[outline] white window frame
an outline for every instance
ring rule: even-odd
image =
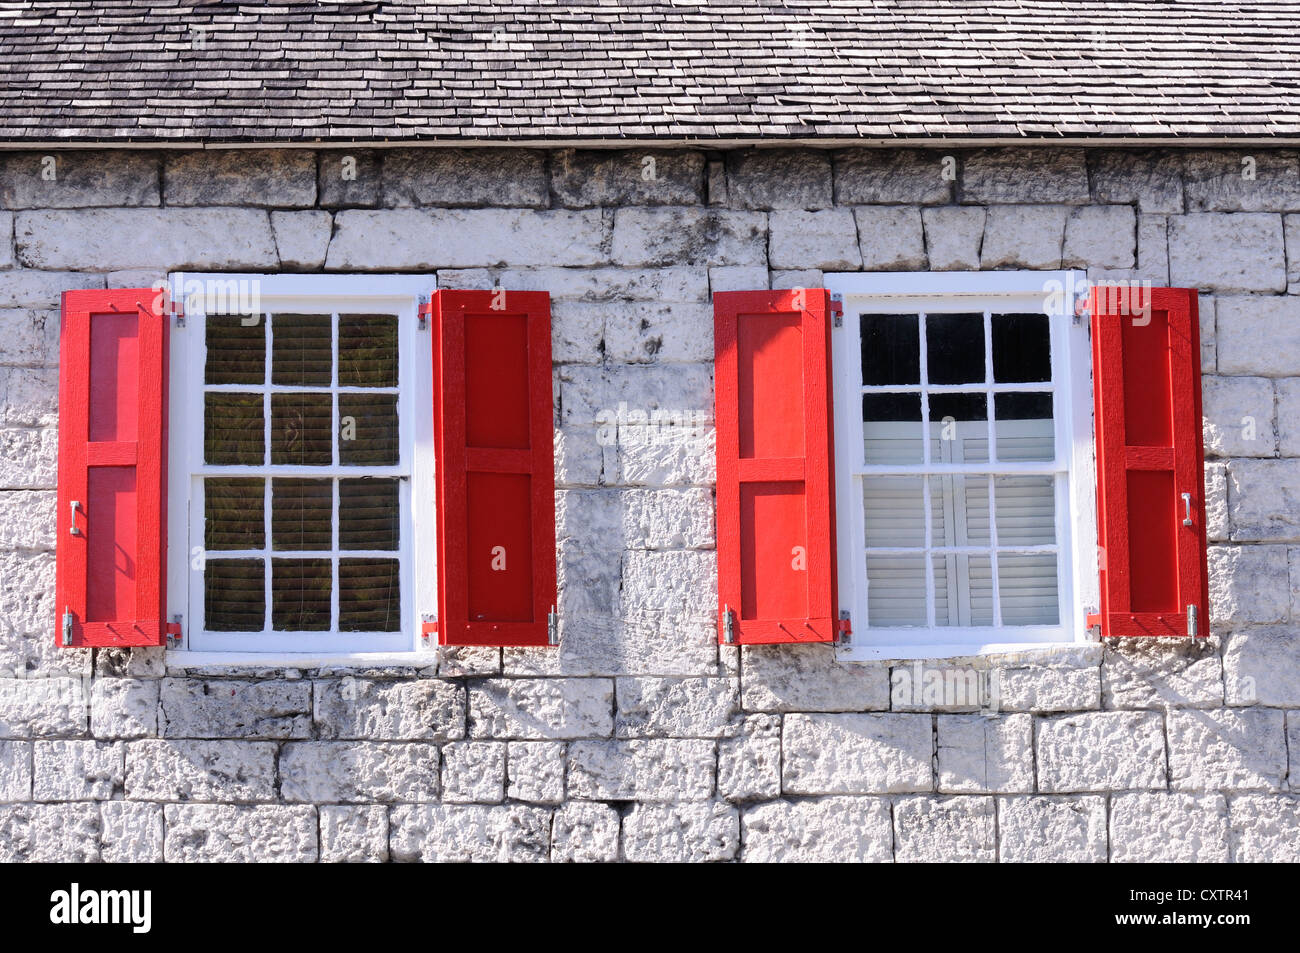
[[[195,287],[256,287],[260,312],[394,313],[398,318],[399,366],[398,389],[399,465],[387,469],[398,478],[403,517],[398,551],[385,554],[401,559],[402,623],[397,632],[376,634],[335,632],[241,634],[203,631],[203,576],[191,564],[205,553],[200,483],[204,475],[276,476],[280,468],[267,465],[253,474],[204,465],[202,458],[204,393],[205,319],[201,303],[190,300],[181,326],[174,323],[170,339],[168,465],[168,620],[182,623],[182,647],[167,650],[169,665],[372,665],[386,662],[427,665],[416,656],[428,648],[421,636],[421,621],[436,614],[436,546],[433,424],[432,419],[433,380],[431,330],[419,328],[419,309],[437,289],[434,276],[351,275],[173,274],[170,284],[171,299],[181,305]],[[322,477],[356,475],[363,467],[310,467]],[[226,553],[213,551],[209,558],[222,558]]]
[[[1086,615],[1098,605],[1097,544],[1090,343],[1087,322],[1074,320],[1076,297],[1088,287],[1085,273],[1078,271],[1036,272],[932,273],[896,272],[825,274],[824,285],[843,305],[844,321],[832,328],[838,585],[840,608],[849,612],[853,630],[848,644],[837,647],[837,657],[847,661],[874,661],[884,659],[939,659],[1062,647],[1088,641]],[[1037,465],[971,463],[970,470],[1063,472],[1056,495],[1059,626],[870,628],[868,624],[865,531],[861,480],[888,469],[903,471],[906,467],[869,467],[858,462],[863,444],[860,334],[856,315],[863,312],[919,313],[934,310],[1043,312],[1049,316],[1051,330],[1056,462]]]

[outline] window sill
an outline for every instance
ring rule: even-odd
[[[199,651],[172,649],[165,653],[165,663],[168,669],[183,669],[189,671],[232,668],[264,669],[375,668],[408,668],[416,670],[427,668],[437,663],[437,653],[431,649],[395,652],[371,652],[367,653],[325,652],[318,653]]]
[[[878,645],[854,645],[849,648],[836,650],[837,660],[845,662],[866,662],[923,660],[949,663],[984,658],[986,665],[989,656],[1000,656],[998,661],[1014,663],[1022,661],[1040,664],[1049,658],[1058,657],[1063,661],[1082,662],[1088,656],[1101,653],[1100,643],[1090,641],[1057,641],[1034,643],[992,643],[980,645],[967,644],[882,646]]]

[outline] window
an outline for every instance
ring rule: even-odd
[[[434,565],[430,335],[418,329],[419,306],[433,290],[433,279],[335,276],[188,276],[172,296],[185,304],[185,324],[171,333],[169,594],[172,614],[183,618],[187,649],[201,651],[310,652],[387,652],[413,649],[418,642],[419,617],[435,610]],[[240,292],[218,303],[208,285]]]
[[[1074,273],[1001,273],[970,275],[887,274],[827,276],[827,289],[842,296],[843,315],[832,331],[839,604],[852,608],[851,658],[966,654],[1019,643],[1075,641],[1084,631],[1084,600],[1096,600],[1087,329],[1072,322]]]

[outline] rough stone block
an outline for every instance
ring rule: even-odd
[[[51,310],[19,309],[0,310],[0,364],[38,367],[58,364],[59,312]]]
[[[1289,574],[1286,547],[1280,545],[1210,546],[1208,555],[1210,576],[1210,618],[1212,624],[1234,625],[1278,623],[1288,621],[1290,610]]]
[[[704,802],[691,804],[636,804],[631,810],[623,823],[623,855],[630,862],[674,863],[718,862],[735,859],[739,848],[739,817],[735,808],[719,802]]]
[[[759,265],[751,266],[722,266],[709,269],[709,286],[712,294],[724,291],[742,291],[765,290],[769,287],[769,273],[766,267]],[[806,285],[806,287],[821,287],[820,283]]]
[[[1218,373],[1226,375],[1258,375],[1266,377],[1290,377],[1300,375],[1300,297],[1241,296],[1234,295],[1215,298],[1215,342]]]
[[[500,271],[498,280],[501,286],[513,290],[546,290],[554,301],[564,299],[587,301],[706,301],[710,299],[708,277],[710,269],[706,266],[693,264],[650,268],[571,268],[559,267],[507,268]]]
[[[1031,793],[1034,789],[1033,736],[1032,716],[1028,714],[1010,714],[997,717],[974,715],[938,715],[937,754],[938,790],[943,793]]]
[[[1160,639],[1132,638],[1106,640],[1104,661],[1101,669],[1103,706],[1109,709],[1151,709],[1193,707],[1216,707],[1223,703],[1222,664],[1217,652],[1217,640],[1210,639],[1182,642]]]
[[[706,303],[638,303],[610,304],[599,306],[604,312],[603,337],[603,359],[629,363],[701,362],[713,360],[713,310]]]
[[[607,737],[613,732],[613,682],[603,679],[576,679],[514,679],[490,680],[472,687],[470,693],[470,736],[476,738],[549,739]]]
[[[930,269],[936,271],[959,270],[978,270],[980,266],[980,251],[985,227],[986,211],[979,207],[944,206],[933,208],[923,208],[921,212],[924,229],[925,247]]]
[[[32,797],[33,756],[31,743],[20,741],[0,741],[0,802],[17,802],[30,801]]]
[[[465,736],[466,692],[463,686],[442,680],[426,679],[411,681],[378,681],[349,677],[336,680],[321,680],[314,683],[314,721],[319,737],[327,739],[400,740],[420,740],[443,741],[461,738]]]
[[[1068,650],[1045,658],[1002,664],[990,673],[990,688],[996,688],[999,710],[1039,713],[1090,710],[1100,707],[1101,697],[1100,664],[1103,652],[1099,644],[1073,646]]]
[[[152,736],[157,732],[157,718],[161,681],[154,679],[98,678],[93,681],[91,695],[90,730],[97,738],[138,738]]]
[[[1183,154],[1178,152],[1144,151],[1090,150],[1087,156],[1095,201],[1102,203],[1126,204],[1135,203],[1141,213],[1179,214],[1183,212]]]
[[[753,715],[746,718],[736,734],[721,741],[719,745],[717,786],[719,795],[729,801],[739,802],[777,798],[781,793],[781,720],[779,715]]]
[[[3,422],[7,427],[38,427],[47,428],[57,426],[57,370],[52,368],[0,367],[0,398],[2,398]]]
[[[542,804],[557,804],[564,800],[564,772],[566,756],[566,746],[559,742],[535,742],[513,741],[508,743],[507,762],[508,789],[507,794],[511,799]]]
[[[921,215],[918,207],[862,207],[854,209],[863,267],[867,271],[880,270],[886,271],[925,270],[927,263],[926,250]]]
[[[1228,468],[1228,484],[1233,541],[1290,542],[1300,541],[1300,459],[1266,460],[1238,460],[1230,461]]]
[[[1204,444],[1207,455],[1223,457],[1267,457],[1276,455],[1277,441],[1274,425],[1274,390],[1272,380],[1260,377],[1204,377],[1202,383]]]
[[[87,726],[87,688],[79,679],[67,677],[0,679],[0,738],[46,738],[84,734]]]
[[[931,721],[928,715],[883,713],[879,714],[793,714],[785,716],[783,739],[783,791],[788,794],[863,794],[933,791],[931,758],[933,745]]]
[[[166,833],[164,856],[167,863],[263,863],[267,862],[306,863],[315,862],[319,855],[317,811],[313,806],[268,805],[251,807],[220,804],[208,805],[179,804],[164,806]]]
[[[995,206],[988,209],[980,255],[980,267],[984,269],[1005,268],[1049,269],[1061,267],[1064,232],[1068,208],[1060,205],[1028,205],[1024,206]]]
[[[997,859],[996,810],[993,798],[981,797],[910,797],[898,800],[894,805],[895,859],[899,862],[940,862],[959,863],[992,862]]]
[[[1287,750],[1283,712],[1275,709],[1249,708],[1238,710],[1195,711],[1170,711],[1168,718],[1168,736],[1171,789],[1185,791],[1280,791],[1287,773]]]
[[[1039,722],[1036,741],[1039,790],[1045,793],[1068,793],[1165,788],[1167,774],[1162,716],[1155,712],[1093,712],[1044,718]]]
[[[502,742],[484,742],[462,741],[445,745],[442,750],[443,771],[441,800],[446,803],[498,803],[504,800],[506,776],[506,744]]]
[[[388,206],[451,207],[501,206],[519,208],[545,208],[549,203],[544,152],[518,149],[402,149],[385,152],[383,156],[383,204]]]
[[[980,150],[967,155],[962,162],[961,183],[961,202],[977,204],[1013,204],[1058,203],[1085,206],[1090,200],[1088,178],[1083,151],[1072,149],[1037,149],[1009,148]]]
[[[1224,541],[1230,538],[1230,523],[1228,513],[1227,482],[1227,465],[1223,463],[1207,463],[1205,469],[1205,485],[1207,536],[1209,541],[1216,542]]]
[[[835,203],[840,205],[907,204],[935,205],[952,201],[953,178],[945,176],[945,159],[950,158],[940,152],[902,149],[851,149],[837,152],[833,154]]]
[[[1295,676],[1296,652],[1294,630],[1287,626],[1257,627],[1228,635],[1223,654],[1223,666],[1226,703],[1231,706],[1258,705],[1288,708],[1300,708],[1300,681]]]
[[[124,748],[123,743],[72,740],[68,741],[45,741],[34,743],[33,799],[41,801],[109,800],[121,791],[124,779]]]
[[[283,746],[279,759],[280,790],[284,800],[290,802],[337,803],[353,802],[421,802],[437,800],[439,790],[439,760],[437,748],[428,743],[294,742]]]
[[[577,741],[569,746],[567,766],[567,792],[570,799],[591,800],[633,800],[670,803],[681,801],[706,800],[714,793],[716,743],[707,740],[643,739],[627,741]]]
[[[1290,379],[1282,379],[1275,382],[1275,387],[1277,404],[1276,411],[1280,454],[1285,457],[1300,456],[1300,380]],[[1300,256],[1300,247],[1296,252]]]
[[[1169,226],[1170,279],[1176,287],[1192,287],[1219,292],[1248,291],[1285,291],[1286,279],[1281,215],[1261,213],[1199,213],[1172,217]]]
[[[619,208],[614,214],[612,260],[617,264],[629,266],[663,266],[690,263],[710,266],[766,264],[767,216],[760,212],[706,209],[687,207],[654,209],[653,208]]]
[[[550,159],[551,192],[557,205],[564,207],[617,207],[633,205],[697,205],[703,202],[704,156],[697,152],[654,150],[567,150],[552,152]]]
[[[70,150],[56,153],[10,153],[0,156],[0,207],[13,209],[32,208],[69,208],[123,206],[159,206],[160,198],[158,154],[147,152]]]
[[[101,821],[98,805],[91,803],[75,804],[29,804],[0,806],[0,863],[91,863],[101,860],[100,845]]]
[[[717,738],[727,732],[739,710],[738,686],[735,680],[724,678],[619,678],[616,682],[616,705],[615,736],[622,738],[647,737],[692,737]]]
[[[431,862],[517,862],[546,860],[550,847],[551,813],[549,809],[517,805],[413,805],[394,808],[390,815],[390,849],[393,860]]]
[[[1110,825],[1111,862],[1168,863],[1221,863],[1228,861],[1228,823],[1226,802],[1222,795],[1197,796],[1186,794],[1160,792],[1118,794],[1111,798]]]
[[[332,231],[332,217],[329,212],[319,211],[286,212],[277,211],[271,213],[271,222],[274,239],[281,265],[283,269],[308,271],[319,269],[324,263]]]
[[[832,205],[832,184],[830,155],[824,151],[796,149],[754,149],[731,152],[727,159],[728,194],[730,202],[734,207],[746,209],[821,209]]]
[[[837,663],[832,648],[826,645],[749,646],[741,652],[742,677],[742,706],[747,711],[793,712],[800,711],[854,711],[887,710],[890,705],[889,671],[885,666]]]
[[[620,818],[616,810],[608,805],[576,802],[567,804],[555,812],[551,833],[550,859],[555,862],[584,863],[603,863],[617,861],[619,857]]]
[[[57,433],[49,429],[0,429],[0,484],[16,489],[47,489],[56,486],[56,459]]]
[[[998,798],[999,861],[1015,863],[1102,863],[1108,859],[1106,801],[1102,796],[1082,795],[1067,797],[1018,796]]]
[[[749,808],[743,814],[743,861],[759,863],[819,863],[890,862],[893,858],[892,818],[888,801],[882,798],[858,797],[827,797],[789,801],[778,801]]]
[[[706,549],[714,546],[715,534],[713,494],[706,488],[675,489],[659,488],[650,490],[636,489],[625,491],[619,496],[622,508],[620,529],[624,547],[628,549]]]
[[[768,250],[770,268],[791,269],[856,270],[862,268],[862,253],[858,244],[856,226],[852,211],[845,209],[829,209],[820,211],[777,211],[770,214],[771,237]]]
[[[1300,863],[1300,799],[1284,796],[1248,795],[1229,799],[1229,812],[1231,860],[1238,863]]]
[[[1300,162],[1294,152],[1274,150],[1196,150],[1185,155],[1186,202],[1188,212],[1209,211],[1231,212],[1244,211],[1288,211],[1300,208]]]
[[[0,271],[0,307],[9,308],[33,307],[38,308],[58,308],[63,291],[68,290],[97,289],[105,288],[105,278],[102,274],[25,270]]]
[[[299,150],[210,150],[165,154],[163,175],[164,195],[168,206],[231,206],[248,205],[287,208],[314,206],[316,198],[316,158],[314,152]]]
[[[47,551],[54,548],[54,529],[56,520],[54,510],[55,494],[51,491],[0,491],[0,545],[9,550],[28,550]]]
[[[131,800],[218,802],[260,802],[276,800],[276,745],[268,742],[144,740],[127,744],[124,794]]]
[[[324,862],[345,863],[379,863],[389,860],[387,808],[381,806],[324,806],[319,808],[320,861]]]
[[[121,801],[108,801],[100,804],[102,846],[101,859],[108,863],[161,863],[164,859],[164,807],[158,804]]]
[[[1135,213],[1131,207],[1124,205],[1088,206],[1072,209],[1066,221],[1062,265],[1066,267],[1127,269],[1135,267],[1137,230]]]
[[[381,193],[381,154],[374,150],[345,149],[321,151],[318,155],[318,175],[317,182],[319,205],[326,208],[345,207],[373,207],[379,204]]]
[[[273,739],[306,738],[311,735],[311,683],[301,680],[236,681],[231,680],[166,678],[162,680],[160,693],[161,735],[170,738],[246,738]]]

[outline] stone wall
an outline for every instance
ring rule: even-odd
[[[0,154],[0,671],[0,859],[211,860],[1300,860],[1300,335],[1300,160],[1294,152],[1133,152],[1076,150],[639,152],[226,151]],[[548,290],[553,295],[561,648],[432,652],[411,668],[175,670],[160,651],[61,650],[53,646],[58,296],[63,289],[145,285],[171,270],[436,272],[441,286]],[[1201,288],[1213,637],[1202,641],[1117,642],[971,663],[998,673],[1001,701],[996,715],[893,697],[890,666],[837,664],[829,647],[719,649],[714,640],[711,291],[819,284],[823,270],[1059,268]],[[633,425],[599,438],[622,403],[629,411],[680,410],[689,424],[644,436]]]

